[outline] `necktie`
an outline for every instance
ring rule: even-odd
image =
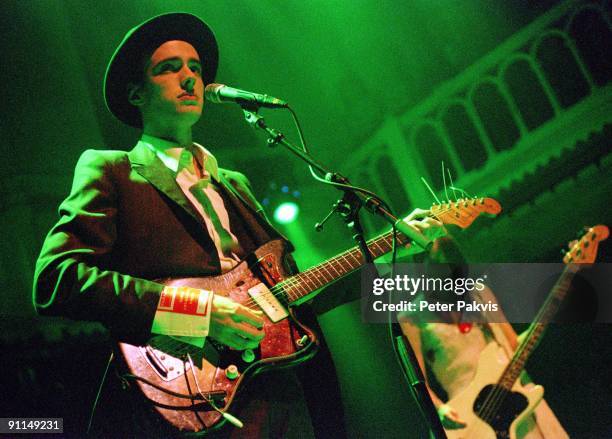
[[[194,157],[193,153],[186,147],[181,154],[177,174],[177,180],[181,186],[188,188],[191,200],[198,211],[200,207],[210,235],[216,245],[223,268],[230,268],[235,264],[231,262],[240,259],[235,255],[241,251],[236,238],[230,231],[229,217],[220,194],[215,187],[215,183],[211,180],[211,174],[206,168],[206,162],[202,168],[199,162]]]

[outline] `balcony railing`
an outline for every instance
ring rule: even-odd
[[[352,159],[348,166],[349,175],[359,175],[357,182],[376,191],[387,198],[399,213],[404,213],[417,206],[422,207],[431,204],[433,197],[420,178],[426,178],[439,199],[454,198],[451,190],[444,191],[442,163],[451,171],[455,186],[473,194],[495,195],[538,167],[544,165],[612,120],[612,31],[609,2],[590,2],[568,1],[557,6],[511,37],[490,53],[456,77],[440,86],[435,93],[406,113],[388,118]],[[451,183],[447,172],[445,178],[447,186]]]

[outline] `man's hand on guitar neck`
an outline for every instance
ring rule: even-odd
[[[232,300],[226,297],[215,295],[212,301],[212,313],[208,335],[217,341],[232,348],[241,350],[256,348],[264,336],[263,326],[264,322],[261,311],[251,309]]]
[[[423,234],[432,241],[443,236],[447,235],[447,231],[442,222],[437,220],[431,216],[431,211],[422,209],[416,208],[407,216],[403,220],[403,221]],[[413,254],[422,252],[424,249],[417,245],[412,245],[408,250],[408,254]]]

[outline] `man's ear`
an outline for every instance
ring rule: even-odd
[[[133,105],[139,107],[143,105],[144,103],[143,89],[142,84],[129,83],[127,86],[128,92],[128,101]]]

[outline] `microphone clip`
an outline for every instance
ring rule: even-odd
[[[283,141],[285,137],[283,133],[275,129],[266,126],[263,116],[259,115],[258,112],[259,106],[254,103],[240,103],[245,119],[249,124],[255,128],[264,129],[268,134],[267,143],[269,147],[275,147]]]

